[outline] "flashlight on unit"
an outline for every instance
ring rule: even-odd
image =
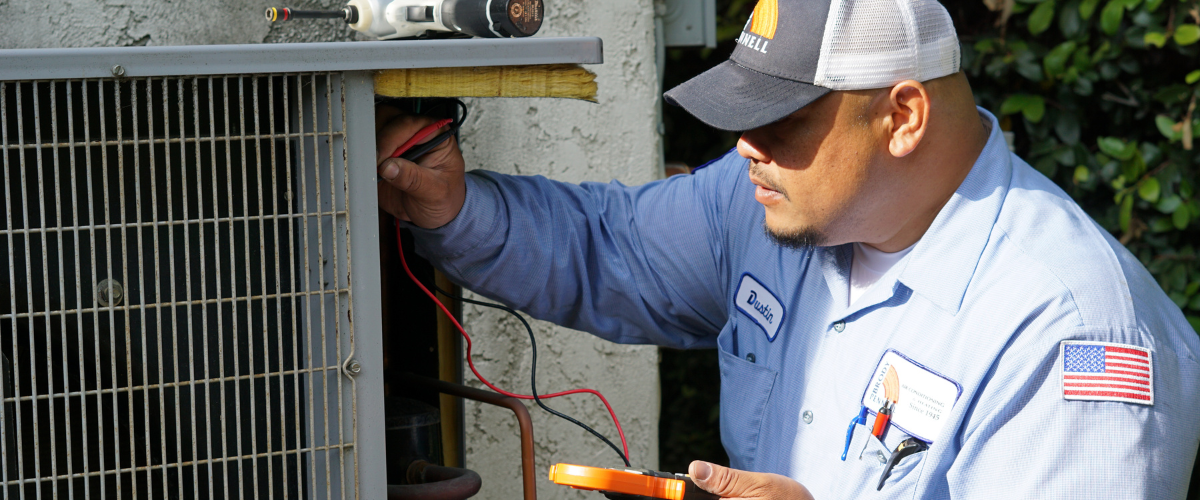
[[[542,0],[350,0],[344,9],[329,11],[305,11],[286,8],[267,8],[266,19],[272,22],[306,18],[326,18],[341,19],[354,29],[381,39],[403,38],[442,33],[459,33],[479,37],[524,37],[534,35],[541,27],[544,7]]]

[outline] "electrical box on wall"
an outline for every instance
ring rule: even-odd
[[[716,48],[716,0],[665,0],[666,12],[663,16],[665,43],[667,47],[697,47]]]

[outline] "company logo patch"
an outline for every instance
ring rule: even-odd
[[[735,295],[735,306],[763,329],[769,342],[774,342],[785,316],[785,310],[778,298],[749,273],[744,273]]]
[[[773,39],[777,27],[778,15],[778,5],[777,0],[760,0],[756,6],[751,16],[749,31],[754,34],[769,39]]]
[[[881,408],[885,400],[883,384],[889,369],[895,369],[898,386],[898,396],[891,418],[891,423],[905,433],[929,443],[933,442],[945,426],[962,392],[961,386],[956,382],[916,362],[893,349],[888,349],[880,360],[860,403],[875,415],[876,409]]]
[[[1147,349],[1131,345],[1099,342],[1073,341],[1062,341],[1060,345],[1060,357],[1062,361],[1062,384],[1063,398],[1069,400],[1116,401],[1148,405],[1153,405],[1153,370],[1152,353]]]

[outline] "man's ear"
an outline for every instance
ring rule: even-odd
[[[907,80],[897,84],[892,88],[886,104],[888,114],[889,151],[895,158],[903,157],[913,152],[921,141],[928,126],[930,111],[929,95],[925,87],[919,82],[912,80]]]

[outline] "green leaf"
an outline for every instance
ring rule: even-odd
[[[1160,200],[1156,206],[1156,209],[1163,213],[1168,214],[1175,212],[1182,203],[1182,199],[1177,195],[1170,195]]]
[[[1079,14],[1078,1],[1071,0],[1068,4],[1063,7],[1059,12],[1058,19],[1058,23],[1061,33],[1068,38],[1073,38],[1079,33],[1082,27],[1082,21]]]
[[[1189,315],[1185,317],[1193,329],[1195,331],[1200,332],[1200,316],[1193,316]]]
[[[1133,155],[1136,150],[1136,147],[1131,148],[1124,140],[1114,137],[1098,137],[1097,142],[1099,147],[1106,155],[1122,160],[1129,160]]]
[[[1146,9],[1150,12],[1154,12],[1161,4],[1163,0],[1147,0],[1146,5]]]
[[[1040,96],[1024,94],[1014,94],[1006,99],[1001,106],[1001,114],[1012,114],[1021,112],[1026,119],[1033,123],[1039,122],[1045,114],[1045,104],[1044,99]]]
[[[1031,34],[1037,35],[1045,31],[1050,25],[1054,15],[1055,9],[1055,0],[1048,0],[1037,5],[1029,16],[1028,27]]]
[[[1185,290],[1185,295],[1190,296],[1194,294],[1198,291],[1200,291],[1200,281],[1194,281],[1188,285]]]
[[[1181,205],[1172,215],[1172,221],[1176,229],[1181,231],[1187,228],[1190,218],[1189,210],[1186,205]]]
[[[1055,161],[1064,166],[1069,166],[1076,163],[1075,158],[1075,152],[1073,148],[1069,147],[1061,147],[1055,151],[1052,155]]]
[[[1068,41],[1059,45],[1047,53],[1043,61],[1043,65],[1046,75],[1053,77],[1062,74],[1065,70],[1065,65],[1068,58],[1074,51],[1077,44],[1073,41]]]
[[[1146,165],[1144,159],[1141,155],[1135,155],[1136,147],[1132,144],[1127,148],[1135,153],[1130,154],[1131,158],[1127,161],[1123,161],[1121,165],[1123,175],[1128,179],[1132,180],[1140,178],[1146,169]]]
[[[1161,192],[1160,182],[1155,177],[1150,177],[1142,182],[1138,189],[1138,193],[1141,198],[1149,203],[1153,203],[1157,202]]]
[[[1159,31],[1155,31],[1151,32],[1147,32],[1144,36],[1144,42],[1149,46],[1154,46],[1160,48],[1166,44],[1166,34]]]
[[[1174,41],[1181,46],[1186,46],[1194,43],[1200,40],[1200,26],[1191,24],[1185,24],[1177,27],[1174,34]]]
[[[1200,311],[1200,296],[1196,296],[1191,299],[1188,305],[1189,309]]]
[[[1122,0],[1110,0],[1101,13],[1101,27],[1104,32],[1109,35],[1115,34],[1119,28],[1121,22],[1125,11],[1125,7]]]
[[[1079,9],[1080,17],[1085,20],[1090,19],[1094,12],[1100,0],[1084,0],[1079,4]]]
[[[1185,78],[1185,82],[1190,85],[1195,83],[1200,80],[1200,68],[1187,74]]]
[[[1156,126],[1162,135],[1172,142],[1180,140],[1182,136],[1181,131],[1176,131],[1174,128],[1176,122],[1170,118],[1164,115],[1156,115],[1155,122]]]
[[[1119,226],[1122,231],[1129,231],[1130,223],[1132,217],[1132,213],[1134,197],[1132,196],[1126,196],[1121,202],[1119,213]]]
[[[1069,112],[1059,112],[1055,121],[1054,128],[1056,133],[1063,143],[1072,146],[1078,143],[1080,135],[1080,126],[1078,117],[1074,114]]]
[[[1149,225],[1151,232],[1156,233],[1161,233],[1175,230],[1170,218],[1162,217],[1158,217],[1152,219]]]
[[[1192,91],[1190,87],[1180,84],[1174,84],[1162,88],[1154,94],[1153,98],[1169,106],[1173,104],[1183,102],[1188,98]]]
[[[1074,172],[1073,179],[1076,184],[1087,182],[1090,177],[1090,172],[1088,168],[1084,165],[1080,165],[1076,167]]]

